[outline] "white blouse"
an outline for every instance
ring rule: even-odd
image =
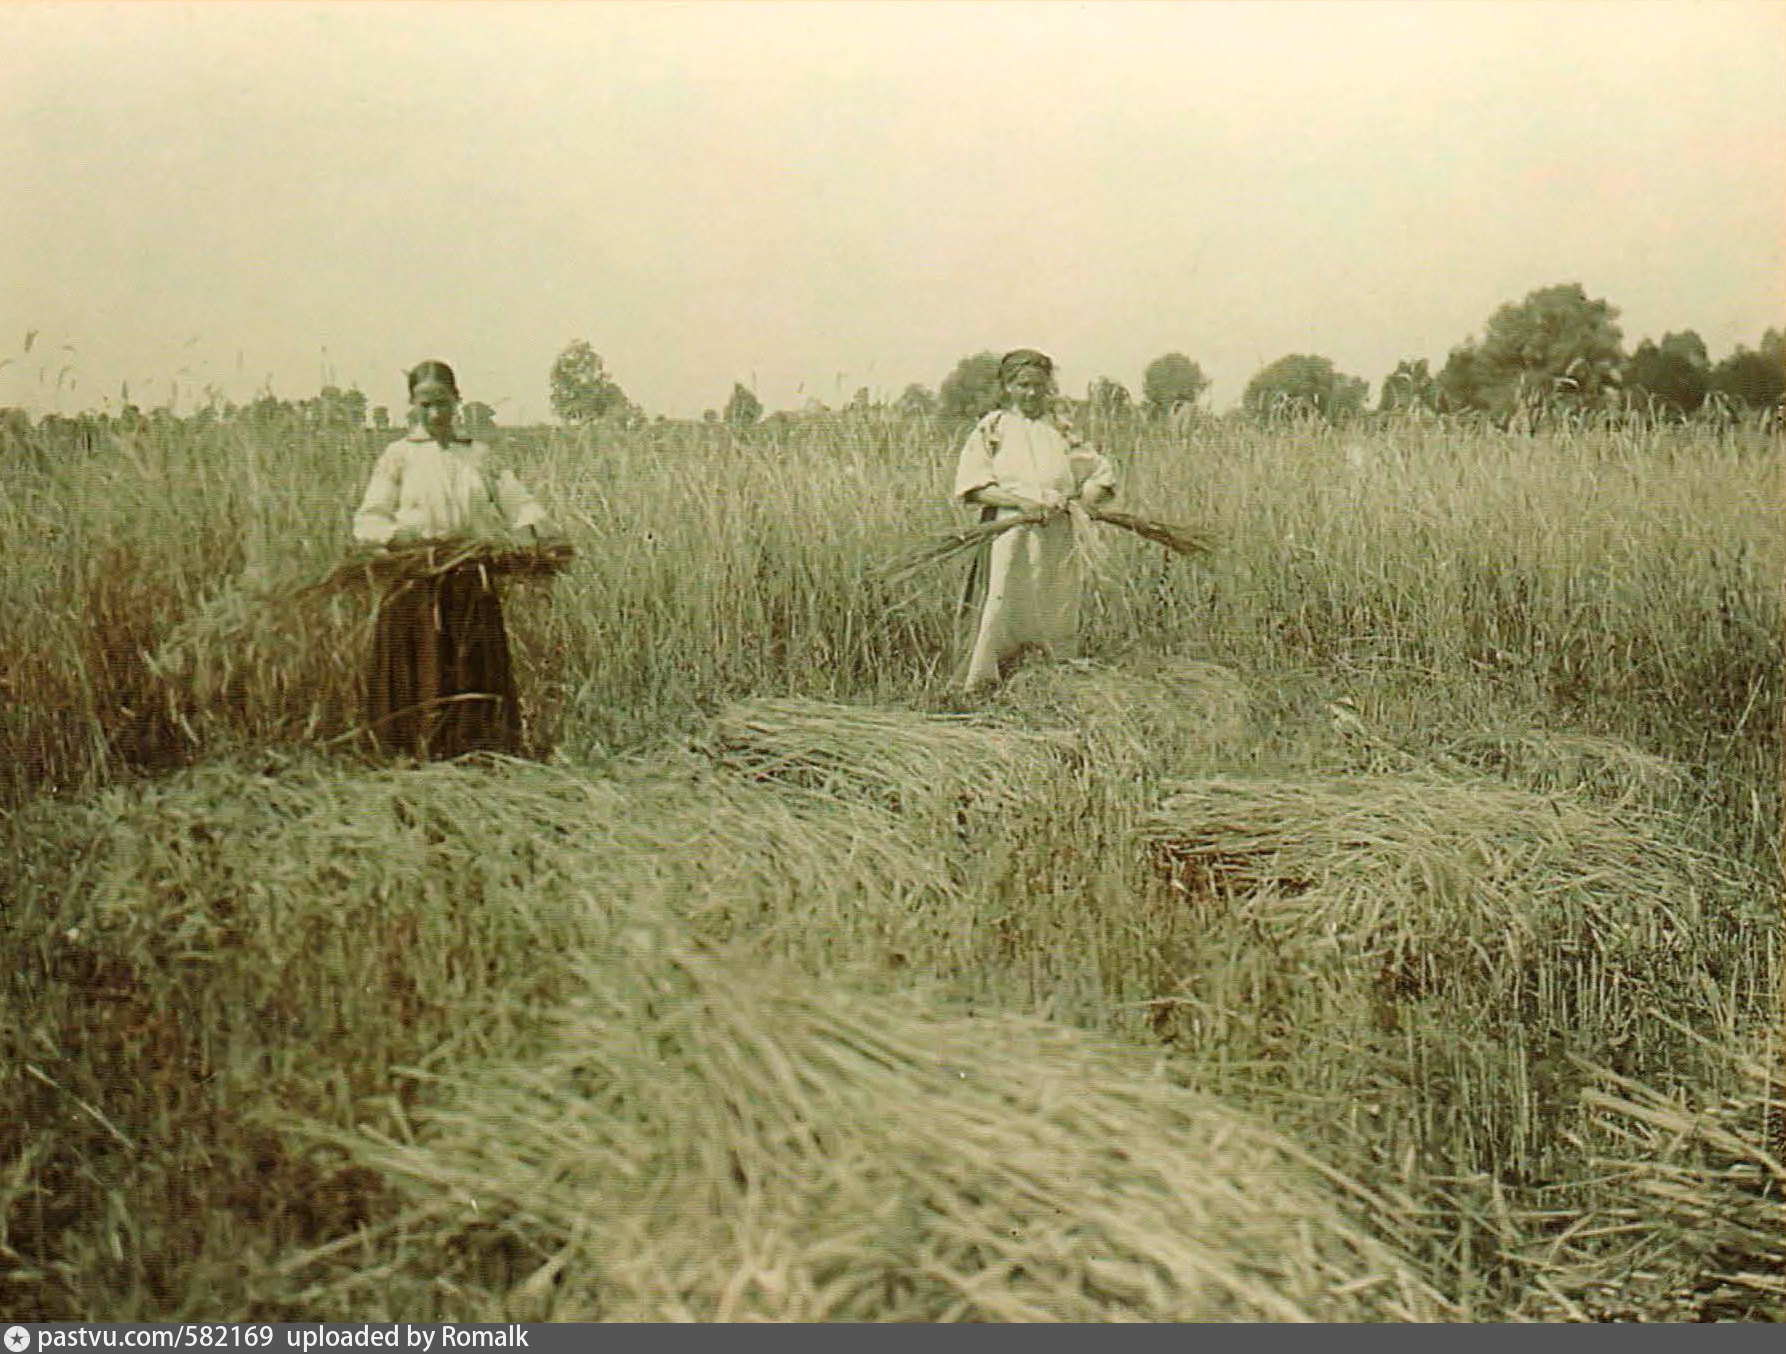
[[[426,538],[493,535],[506,526],[517,530],[547,521],[543,508],[510,469],[497,467],[488,445],[477,441],[457,441],[445,448],[421,430],[389,445],[379,457],[353,523],[353,535],[361,541],[383,545],[402,529]]]
[[[964,499],[977,490],[994,485],[1031,499],[1041,500],[1050,489],[1067,498],[1093,484],[1115,490],[1114,468],[1104,455],[1085,446],[1073,444],[1052,422],[1027,418],[1009,409],[989,414],[978,423],[961,450],[954,487],[955,498]]]

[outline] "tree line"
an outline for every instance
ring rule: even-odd
[[[1686,418],[1711,404],[1727,414],[1778,407],[1786,374],[1781,330],[1769,328],[1755,348],[1741,346],[1714,363],[1703,338],[1690,329],[1645,339],[1627,352],[1615,305],[1589,296],[1579,283],[1542,288],[1496,309],[1480,332],[1452,348],[1437,372],[1426,358],[1404,359],[1379,382],[1377,412],[1475,413],[1501,421],[1560,412],[1629,410],[1664,418]],[[1336,421],[1369,413],[1369,383],[1319,354],[1292,353],[1264,365],[1247,383],[1240,406],[1255,417],[1299,413]],[[1138,399],[1118,380],[1103,374],[1089,382],[1083,405],[1097,416],[1163,418],[1196,406],[1210,384],[1198,362],[1175,350],[1146,366]],[[998,406],[998,354],[983,350],[960,359],[934,390],[913,382],[885,407],[906,415],[972,419]],[[581,423],[630,406],[588,344],[569,344],[552,370],[553,409],[562,420]],[[708,410],[706,420],[749,427],[764,415],[755,393],[739,381],[720,411]],[[865,387],[850,406],[871,403]]]
[[[1786,383],[1786,350],[1781,329],[1769,328],[1754,348],[1743,345],[1714,362],[1704,340],[1691,329],[1646,338],[1627,351],[1617,307],[1572,283],[1543,288],[1497,308],[1478,334],[1453,347],[1436,372],[1426,358],[1403,359],[1379,384],[1377,412],[1475,413],[1503,422],[1558,413],[1628,411],[1680,420],[1709,409],[1723,416],[1779,408]],[[1295,353],[1265,364],[1247,383],[1240,406],[1252,416],[1304,415],[1339,421],[1369,413],[1369,382],[1341,371],[1326,355]],[[1081,407],[1097,419],[1168,418],[1197,408],[1210,383],[1197,361],[1174,350],[1146,365],[1138,398],[1108,374],[1090,380]],[[266,394],[244,406],[215,400],[185,418],[299,427],[318,432],[395,428],[388,406],[372,406],[360,390],[325,386],[315,398],[288,401]],[[609,421],[640,427],[648,416],[624,391],[588,341],[577,339],[560,351],[548,374],[554,416],[571,426]],[[892,401],[876,402],[867,386],[856,391],[845,410],[879,409],[910,417],[977,418],[999,404],[998,353],[982,351],[961,358],[934,389],[912,382]],[[90,444],[101,434],[156,431],[176,420],[170,408],[142,410],[127,400],[118,414],[44,414],[35,429],[57,443]],[[753,390],[737,381],[721,408],[706,411],[705,421],[749,428],[764,418],[764,407]],[[472,401],[462,408],[463,425],[475,437],[495,431],[495,409]],[[0,441],[14,441],[33,430],[33,419],[21,408],[0,409]],[[808,411],[826,411],[814,400]]]

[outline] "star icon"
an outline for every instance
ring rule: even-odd
[[[10,1354],[22,1354],[31,1346],[31,1334],[25,1327],[15,1325],[8,1328],[5,1333],[3,1338],[5,1350]]]

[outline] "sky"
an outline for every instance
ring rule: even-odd
[[[938,383],[965,354],[1030,345],[1053,353],[1067,394],[1107,375],[1138,393],[1146,364],[1171,350],[1190,355],[1212,379],[1211,406],[1229,407],[1258,368],[1288,353],[1319,353],[1376,386],[1403,357],[1441,362],[1502,304],[1565,281],[1619,307],[1627,342],[1695,328],[1717,359],[1786,320],[1786,2],[1247,0],[1238,3],[693,2],[228,2],[0,3],[0,402],[43,411],[158,404],[354,386],[399,411],[403,370],[426,356],[454,363],[464,395],[496,405],[501,423],[548,419],[550,363],[571,339],[590,341],[626,393],[651,413],[697,417],[743,382],[772,410]]]

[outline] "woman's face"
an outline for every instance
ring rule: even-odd
[[[436,439],[445,440],[452,435],[454,417],[458,406],[458,398],[448,387],[431,383],[418,386],[413,398],[413,406],[425,431]]]
[[[1039,419],[1046,409],[1051,383],[1049,376],[1036,366],[1024,366],[1006,384],[1006,397],[1015,409],[1025,417],[1032,419]]]

